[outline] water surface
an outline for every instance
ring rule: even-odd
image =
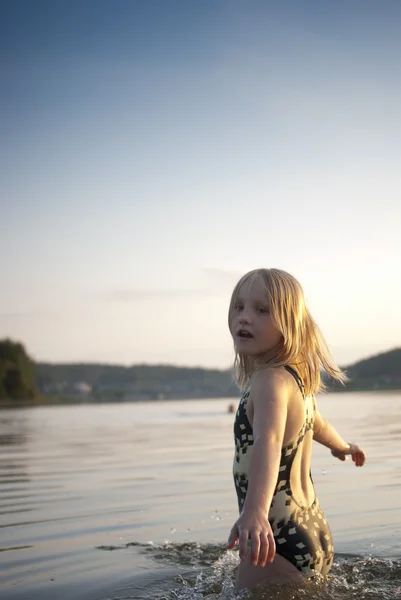
[[[230,528],[237,517],[236,499],[231,476],[233,415],[226,412],[230,399],[147,403],[64,406],[0,411],[0,517],[1,597],[8,600],[62,598],[80,600],[167,598],[194,600],[201,598],[234,598],[233,584],[237,553],[224,550]],[[369,456],[365,467],[357,470],[350,461],[341,464],[323,447],[314,446],[313,473],[319,499],[332,529],[337,554],[332,580],[319,587],[289,593],[288,598],[372,599],[401,598],[401,393],[335,393],[320,398],[320,410],[334,423],[348,441],[360,442]],[[283,589],[278,595],[247,594],[251,597],[284,597]]]

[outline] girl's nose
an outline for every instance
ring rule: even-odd
[[[239,320],[240,323],[249,323],[250,321],[249,316],[247,311],[243,310],[241,313]]]

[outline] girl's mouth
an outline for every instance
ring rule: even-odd
[[[253,338],[253,335],[249,332],[247,330],[241,329],[237,332],[237,336],[243,339],[249,339]]]

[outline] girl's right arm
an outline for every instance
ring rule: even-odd
[[[346,455],[351,455],[356,466],[363,466],[366,460],[366,456],[363,450],[355,444],[345,442],[335,428],[325,419],[324,419],[315,405],[314,434],[313,439],[331,450],[332,455],[342,461],[346,461]]]

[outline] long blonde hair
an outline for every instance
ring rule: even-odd
[[[256,269],[244,275],[236,285],[233,291],[229,307],[228,320],[230,332],[233,312],[241,286],[246,283],[251,283],[256,280],[261,280],[264,285],[272,319],[282,335],[282,342],[273,358],[266,359],[259,364],[257,368],[291,365],[299,372],[305,387],[305,393],[309,395],[324,390],[325,386],[321,378],[320,369],[323,368],[330,376],[344,384],[347,380],[346,374],[338,367],[331,354],[321,332],[307,308],[302,287],[294,277],[285,271],[277,269]],[[255,370],[255,363],[248,357],[235,352],[234,369],[237,383],[242,390],[248,385],[250,378]]]

